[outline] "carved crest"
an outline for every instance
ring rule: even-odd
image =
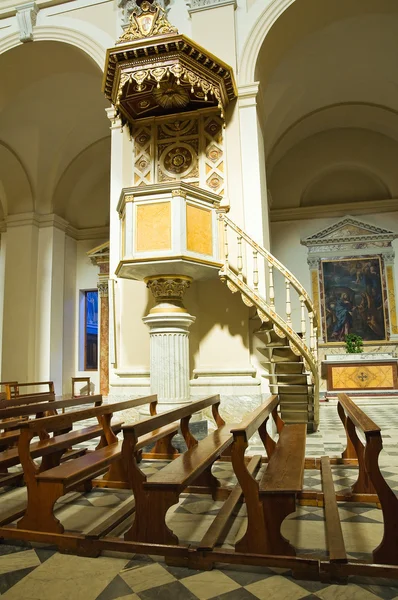
[[[126,30],[117,43],[121,43],[128,42],[143,38],[166,34],[178,33],[177,29],[169,23],[164,10],[160,5],[156,3],[152,4],[149,0],[144,0],[139,7],[131,13],[129,20],[129,25]]]

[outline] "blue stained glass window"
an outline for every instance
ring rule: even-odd
[[[85,370],[97,370],[98,366],[98,291],[86,291],[85,294]]]

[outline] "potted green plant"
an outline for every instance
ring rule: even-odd
[[[346,352],[351,354],[356,353],[363,353],[363,338],[360,336],[352,333],[345,335],[345,346]]]

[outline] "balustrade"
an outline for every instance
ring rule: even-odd
[[[318,386],[317,353],[317,334],[318,322],[312,301],[304,288],[293,274],[268,251],[260,246],[223,213],[219,212],[219,219],[223,226],[223,251],[221,276],[227,277],[235,288],[240,290],[243,298],[247,305],[255,305],[259,312],[271,320],[278,331],[282,331],[288,339],[291,346],[302,355],[312,374],[314,383]],[[279,297],[279,291],[283,287],[285,291],[284,298]],[[279,298],[275,298],[277,292]]]

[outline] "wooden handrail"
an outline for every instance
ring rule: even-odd
[[[338,400],[340,404],[341,404],[352,421],[363,433],[368,434],[380,433],[381,429],[356,405],[348,395],[342,393],[338,395]]]
[[[288,279],[292,286],[303,299],[308,310],[314,314],[314,327],[317,327],[317,315],[316,315],[313,303],[307,292],[298,280],[280,261],[267,250],[258,244],[244,231],[226,216],[222,211],[219,215],[220,220],[223,221],[243,239],[259,254],[264,257],[267,261],[278,269],[286,279]]]

